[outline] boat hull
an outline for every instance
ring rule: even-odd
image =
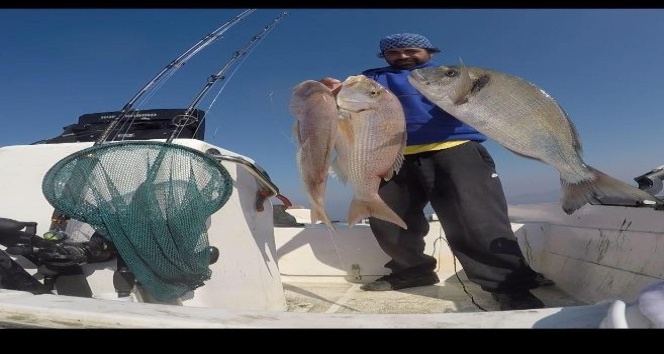
[[[272,225],[273,213],[269,200],[265,200],[262,210],[257,210],[257,193],[259,186],[253,175],[236,163],[221,161],[233,180],[233,192],[224,206],[208,219],[208,232],[209,244],[217,248],[220,254],[218,261],[210,266],[213,276],[205,285],[187,294],[174,303],[181,305],[230,309],[284,311],[286,306],[278,265]],[[37,222],[37,235],[42,235],[49,230],[53,208],[41,193],[43,176],[56,162],[72,153],[91,146],[92,142],[78,143],[20,145],[0,148],[0,166],[4,166],[0,179],[0,195],[3,201],[0,205],[0,217],[23,221]],[[59,276],[56,285],[63,294],[73,293],[75,288],[88,287],[93,297],[112,298],[117,295],[113,283],[113,275],[116,269],[116,261],[91,263],[81,266],[82,274]],[[203,152],[213,149],[217,152],[254,162],[242,156],[196,139],[175,139],[173,143],[187,146]],[[89,233],[89,225],[73,221],[68,224],[67,232],[78,237]],[[37,273],[37,266],[20,255],[16,260],[29,272],[40,278],[44,277]],[[133,301],[148,302],[157,302],[145,294],[136,293],[132,297]]]
[[[200,328],[204,327],[225,328],[596,328],[605,323],[648,327],[648,321],[628,322],[627,313],[633,313],[641,290],[664,279],[664,259],[662,252],[664,233],[663,211],[644,208],[587,205],[572,215],[563,214],[558,203],[509,206],[512,226],[524,255],[533,268],[555,282],[556,286],[532,290],[548,307],[543,309],[518,311],[497,311],[497,304],[477,286],[469,281],[447,245],[444,231],[438,221],[431,221],[425,252],[437,258],[441,284],[389,292],[366,292],[359,290],[359,285],[388,273],[384,265],[389,259],[380,249],[368,226],[336,224],[334,233],[322,224],[274,228],[271,199],[260,199],[261,186],[256,175],[232,160],[252,161],[245,157],[198,140],[184,139],[174,141],[204,152],[214,150],[216,155],[234,157],[221,161],[233,179],[233,193],[227,203],[208,219],[209,243],[220,250],[219,260],[211,266],[213,276],[206,284],[173,303],[166,304],[153,301],[136,290],[130,298],[117,298],[113,282],[116,261],[84,264],[82,274],[61,276],[57,294],[35,295],[25,292],[0,289],[0,326],[87,328]],[[47,231],[53,209],[41,193],[41,180],[48,169],[63,157],[91,145],[87,143],[0,147],[0,165],[4,166],[0,181],[0,217],[38,223],[37,235]],[[69,285],[83,283],[90,287],[92,297],[62,296]],[[18,262],[39,278],[36,266],[23,257],[16,257]],[[85,225],[70,220],[68,233],[84,232]]]

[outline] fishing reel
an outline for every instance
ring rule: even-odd
[[[88,242],[69,242],[67,234],[63,232],[48,232],[42,237],[36,235],[36,223],[31,222],[27,223],[4,218],[0,218],[0,244],[6,246],[6,253],[17,256],[23,256],[37,264],[45,264],[62,267],[105,261],[111,259],[116,253],[115,248],[98,233],[93,234]]]
[[[653,195],[653,196],[660,192],[663,188],[664,174],[664,164],[640,176],[633,178],[638,184],[639,189],[641,189]]]
[[[22,238],[14,245],[7,247],[6,252],[12,255],[19,256],[23,256],[40,264],[47,264],[62,267],[87,264],[95,252],[91,248],[89,242],[67,243],[62,240],[48,240],[35,235],[31,235]]]

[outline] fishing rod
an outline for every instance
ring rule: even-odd
[[[54,219],[61,220],[59,214],[87,223],[103,232],[103,236],[112,242],[118,251],[118,259],[122,259],[144,288],[157,300],[168,300],[182,296],[182,290],[190,291],[203,285],[203,280],[210,278],[209,260],[214,258],[212,247],[208,247],[205,221],[228,201],[233,191],[233,180],[224,166],[211,155],[193,148],[171,143],[180,127],[176,127],[167,141],[128,141],[102,145],[103,138],[92,146],[65,157],[47,171],[42,182],[42,193],[55,209]],[[191,113],[214,83],[223,78],[226,71],[283,17],[286,12],[252,38],[250,42],[234,54],[219,72],[209,78],[205,86],[187,109],[186,119],[192,118]],[[115,128],[111,125],[105,133]],[[54,234],[60,230],[52,228]],[[124,113],[132,107],[125,107]]]
[[[177,58],[171,62],[133,96],[125,105],[117,116],[111,121],[109,125],[94,145],[98,145],[106,140],[112,131],[133,107],[136,101],[168,73],[181,67],[191,58],[211,43],[217,39],[230,28],[254,12],[257,9],[248,9],[229,20],[221,26],[203,38]]]
[[[186,62],[218,38],[224,33],[236,24],[244,19],[257,9],[247,9],[238,15],[232,18],[204,37],[178,57],[168,64],[130,99],[119,113],[109,124],[93,145],[96,146],[103,143],[133,107],[137,100],[147,92],[158,82],[164,78],[166,74],[171,73],[183,66]],[[69,217],[63,213],[59,212],[57,206],[53,214],[49,232],[65,229]]]
[[[265,27],[258,33],[252,37],[250,41],[241,49],[234,52],[230,60],[215,74],[208,78],[207,83],[194,99],[183,115],[176,116],[173,121],[177,124],[171,135],[159,150],[158,154],[153,161],[147,174],[144,185],[149,185],[153,183],[157,177],[162,163],[165,157],[173,147],[172,140],[177,136],[188,123],[190,118],[194,118],[191,114],[196,107],[208,91],[218,80],[223,79],[226,71],[259,40],[261,39],[264,34],[272,30],[277,23],[288,13],[284,12],[275,19],[272,23]],[[184,122],[176,122],[179,120]]]
[[[249,42],[242,48],[233,53],[230,60],[215,74],[211,75],[208,79],[206,84],[192,102],[183,115],[177,117],[173,120],[177,127],[166,142],[170,143],[173,139],[179,135],[184,128],[189,122],[190,118],[197,119],[191,115],[191,114],[209,90],[217,81],[225,79],[225,74],[235,63],[239,58],[247,53],[257,42],[261,40],[264,35],[272,30],[283,18],[288,12],[284,12],[275,19],[274,19],[272,23],[266,26],[259,32],[251,38]]]

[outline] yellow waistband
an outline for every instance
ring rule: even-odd
[[[459,140],[457,141],[450,141],[431,143],[418,145],[406,146],[404,149],[404,155],[407,155],[430,151],[440,150],[450,148],[467,142],[470,140]]]

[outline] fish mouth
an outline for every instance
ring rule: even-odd
[[[337,103],[338,109],[340,112],[343,111],[357,113],[370,109],[371,108],[350,108],[355,105],[364,103],[362,102],[364,101],[353,99],[349,99],[339,100],[338,98]]]
[[[361,108],[355,109],[345,108],[339,107],[338,112],[339,110],[339,115],[344,115],[342,116],[349,117],[350,115],[350,113],[360,113],[364,111],[370,110],[372,108]]]

